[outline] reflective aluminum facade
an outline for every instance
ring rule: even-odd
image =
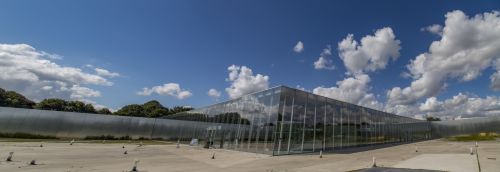
[[[198,139],[200,143],[208,147],[222,148],[242,151],[276,155],[280,155],[326,151],[332,151],[349,148],[382,144],[412,142],[431,138],[431,128],[429,122],[395,115],[320,96],[296,89],[282,86],[247,95],[240,98],[187,112],[173,115],[167,118],[180,120],[197,121],[206,124],[182,135],[187,139],[192,138]]]

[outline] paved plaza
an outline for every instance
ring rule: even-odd
[[[324,154],[322,159],[318,154],[306,154],[282,156],[274,156],[227,150],[211,150],[183,145],[177,148],[175,144],[146,144],[140,147],[137,142],[125,143],[125,148],[122,148],[123,143],[85,143],[77,142],[71,146],[68,142],[60,142],[48,141],[43,143],[43,147],[40,147],[41,142],[25,142],[21,141],[11,142],[4,140],[0,142],[0,171],[72,172],[87,171],[118,172],[131,170],[135,160],[138,160],[138,170],[152,172],[180,172],[193,171],[216,172],[224,171],[231,172],[248,172],[252,171],[263,172],[334,172],[355,171],[372,167],[372,158],[375,157],[377,166],[384,167],[377,170],[383,170],[387,167],[449,171],[464,171],[471,172],[478,171],[478,163],[475,155],[470,155],[470,147],[474,146],[474,142],[454,142],[435,140],[395,146],[353,153]],[[489,141],[487,142],[479,142],[478,152],[480,165],[483,172],[500,172],[500,141]],[[14,152],[12,162],[5,162],[9,152]],[[28,165],[33,158],[38,165]],[[211,158],[215,152],[215,159]]]

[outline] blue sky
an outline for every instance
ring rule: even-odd
[[[375,95],[377,101],[385,105],[388,100],[387,92],[395,87],[408,87],[414,79],[400,76],[407,70],[406,66],[421,53],[428,52],[430,44],[441,39],[440,35],[421,30],[425,27],[435,24],[445,26],[446,14],[458,9],[468,16],[472,16],[500,9],[499,1],[315,1],[198,1],[192,0],[182,1],[35,1],[16,0],[0,2],[0,44],[26,44],[40,51],[64,56],[50,61],[61,66],[78,68],[87,73],[94,73],[93,68],[100,68],[117,73],[121,76],[106,78],[113,86],[77,83],[98,92],[99,96],[87,97],[87,99],[114,109],[130,103],[141,103],[155,98],[167,106],[180,105],[205,106],[216,101],[206,93],[211,87],[222,93],[218,101],[228,99],[225,89],[230,86],[228,67],[232,65],[249,67],[256,74],[268,76],[268,87],[279,85],[295,87],[299,85],[310,91],[318,87],[334,87],[337,82],[353,76],[346,74],[347,70],[339,55],[337,44],[349,34],[357,41],[368,35],[373,35],[379,28],[390,27],[400,44],[399,57],[395,60],[390,60],[385,68],[367,73],[370,78],[368,93]],[[433,95],[442,102],[460,93],[481,98],[499,95],[490,86],[490,76],[497,70],[493,67],[488,67],[472,80],[467,82],[452,78],[447,79],[446,88]],[[167,83],[178,83],[183,91],[189,91],[192,95],[181,100],[173,96],[153,94],[144,97],[136,93],[146,87],[160,86]],[[316,70],[313,64],[327,45],[331,45],[331,58],[335,70]],[[304,42],[304,49],[300,54],[292,51],[298,41]],[[9,89],[17,89],[6,80],[0,86]],[[417,100],[416,106],[432,96],[425,96]],[[36,93],[26,93],[37,98]]]

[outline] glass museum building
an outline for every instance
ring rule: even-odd
[[[188,126],[181,126],[182,130],[178,130],[176,139],[186,142],[195,140],[199,144],[207,148],[218,148],[274,155],[280,155],[317,152],[321,151],[327,152],[359,147],[385,144],[406,143],[428,139],[432,138],[430,122],[396,115],[309,93],[304,91],[283,86],[279,86],[267,90],[246,95],[236,99],[166,117],[166,119],[172,120],[191,121]]]

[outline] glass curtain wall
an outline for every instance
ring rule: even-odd
[[[355,147],[388,143],[416,141],[429,138],[430,128],[426,122],[383,112],[332,99],[291,88],[282,86],[247,95],[240,98],[221,103],[187,112],[177,114],[167,117],[173,119],[202,122],[198,125],[182,127],[182,142],[195,138],[206,148],[221,148],[242,151],[276,155],[280,155],[329,151]]]
[[[316,95],[299,90],[286,87],[281,87],[281,96],[279,103],[276,127],[274,134],[276,136],[273,155],[280,155],[326,151],[332,151],[349,148],[372,145],[403,142],[408,142],[427,139],[430,139],[430,127],[428,122],[395,115],[328,98]]]
[[[271,89],[243,96],[239,98],[186,112],[175,114],[165,118],[170,119],[189,121],[196,121],[195,125],[183,126],[180,132],[183,137],[179,141],[190,141],[197,138],[199,145],[207,148],[228,149],[266,154],[273,154],[276,136],[277,123],[279,116],[278,109],[280,105],[281,87],[277,87]]]

